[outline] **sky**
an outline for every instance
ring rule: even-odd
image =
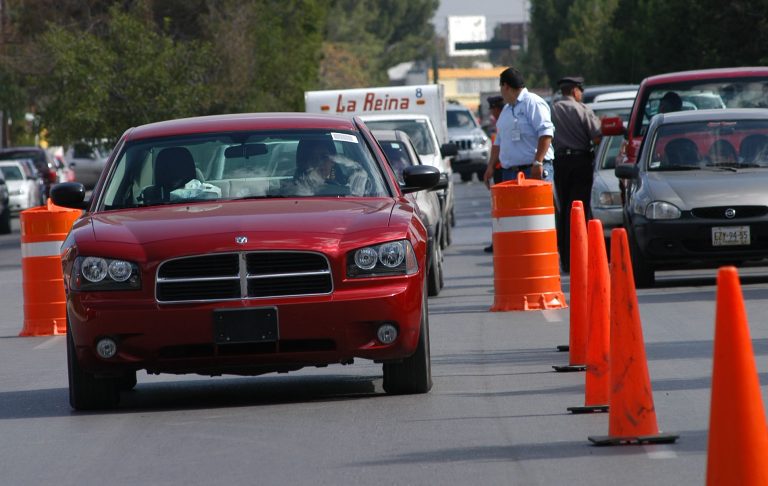
[[[448,16],[461,15],[484,15],[486,19],[487,38],[491,40],[496,22],[520,22],[527,20],[530,1],[526,0],[440,0],[440,4],[432,21],[438,34],[444,35],[446,31],[446,20]]]

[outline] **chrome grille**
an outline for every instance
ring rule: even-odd
[[[455,140],[454,142],[459,150],[468,150],[472,148],[472,140],[468,140],[464,139],[466,140]]]
[[[329,294],[333,288],[330,267],[326,257],[320,254],[305,252],[243,252],[187,257],[166,261],[159,265],[156,282],[156,300],[161,303],[215,301],[273,297]]]
[[[735,219],[761,217],[768,214],[768,207],[764,206],[722,206],[720,207],[716,207],[694,208],[691,213],[694,217],[710,219]],[[726,217],[726,211],[732,210],[734,215],[733,217],[729,218]]]

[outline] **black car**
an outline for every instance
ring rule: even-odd
[[[3,176],[2,172],[0,172],[0,234],[7,234],[11,232],[11,214],[9,197],[9,193],[6,182]]]
[[[681,268],[710,268],[722,265],[739,265],[748,261],[766,262],[768,258],[768,126],[768,109],[717,109],[686,111],[656,115],[651,121],[636,164],[619,164],[615,170],[616,177],[630,181],[625,187],[624,224],[628,232],[633,271],[637,287],[649,287],[655,283],[655,270]]]
[[[28,159],[32,160],[34,165],[43,181],[43,201],[45,201],[50,193],[50,186],[60,181],[59,174],[60,167],[49,153],[42,148],[29,146],[30,147],[13,147],[0,149],[0,160],[9,160]]]

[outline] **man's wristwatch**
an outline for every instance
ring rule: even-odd
[[[532,164],[532,165],[537,166],[542,166],[543,164],[543,163],[537,160],[534,160]]]

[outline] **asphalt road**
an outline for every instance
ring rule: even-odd
[[[706,472],[715,301],[714,271],[662,273],[659,287],[638,292],[649,369],[659,428],[681,436],[673,445],[594,447],[586,437],[608,434],[608,414],[570,415],[565,408],[584,404],[584,373],[555,373],[551,366],[566,364],[569,356],[554,349],[568,341],[568,309],[524,312],[488,312],[493,300],[493,258],[481,250],[491,237],[488,190],[476,183],[457,184],[457,219],[452,246],[445,252],[446,286],[439,297],[429,298],[434,384],[429,395],[387,396],[382,391],[380,366],[360,359],[354,365],[302,370],[289,374],[245,377],[148,376],[141,372],[136,390],[125,395],[118,410],[106,413],[73,413],[68,405],[64,337],[19,338],[23,318],[18,221],[13,235],[0,235],[0,483],[4,485],[144,485],[275,485],[279,484],[314,485],[590,485],[703,484]],[[743,270],[744,291],[758,370],[768,370],[768,288],[768,268]],[[760,375],[765,400],[767,377],[763,371]],[[568,294],[568,278],[564,275],[561,289]]]

